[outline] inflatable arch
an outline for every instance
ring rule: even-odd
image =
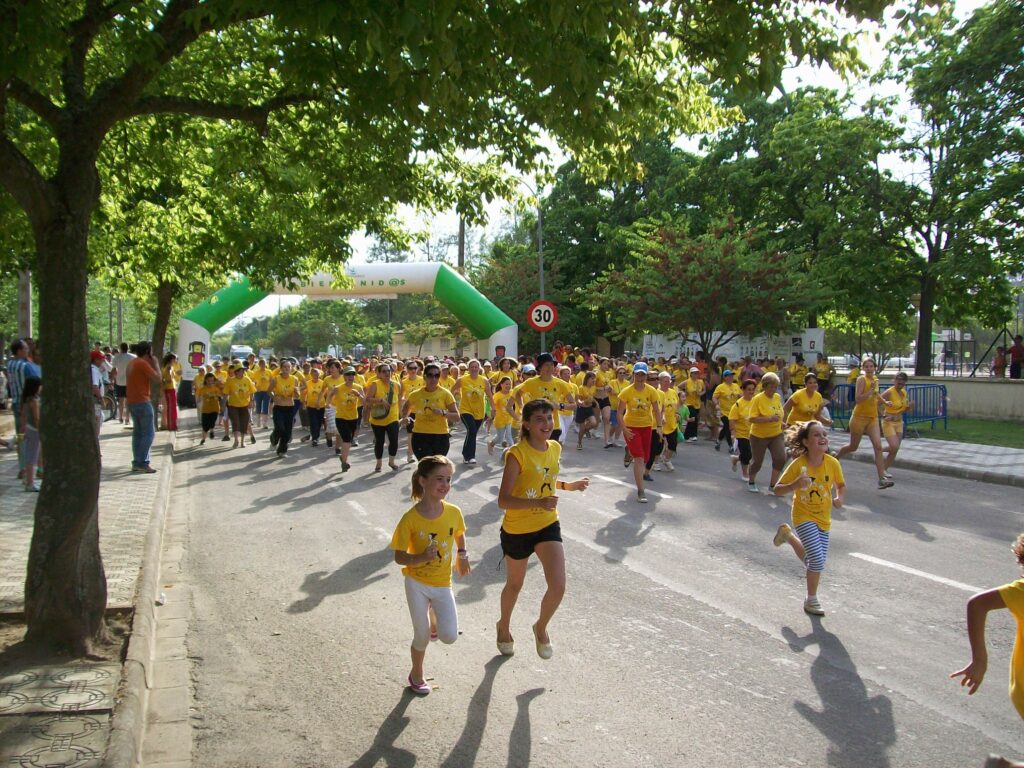
[[[287,294],[304,295],[321,299],[338,298],[379,298],[404,294],[431,292],[478,340],[488,340],[488,356],[493,356],[497,348],[504,347],[504,355],[517,355],[518,329],[516,323],[478,291],[461,275],[446,264],[439,262],[359,265],[345,265],[344,274],[352,282],[348,288],[333,287],[334,277],[329,274],[317,274],[304,283],[293,286],[279,285],[269,292],[256,289],[244,278],[229,285],[184,315],[180,323],[177,352],[185,381],[194,379],[196,370],[208,361],[211,334],[268,295]]]

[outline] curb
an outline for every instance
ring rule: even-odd
[[[155,601],[159,591],[159,582],[162,542],[173,473],[176,433],[171,433],[158,448],[166,456],[165,467],[159,478],[157,492],[146,537],[142,563],[136,590],[132,627],[117,700],[112,711],[111,730],[106,752],[102,764],[103,768],[134,768],[141,765],[143,740],[151,679],[151,667],[156,641],[156,624]]]
[[[980,470],[957,466],[941,465],[915,459],[905,459],[897,458],[892,465],[897,468],[945,476],[949,476],[993,484],[997,484],[1024,488],[1024,473],[1017,475],[1001,472]],[[843,458],[873,464],[874,460],[873,454],[856,452]]]

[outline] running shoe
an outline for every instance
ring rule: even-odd
[[[885,489],[895,486],[894,480],[884,477],[878,481],[878,489]]]
[[[222,438],[221,441],[228,441],[231,439],[229,435],[226,432],[225,434]]]
[[[773,540],[774,546],[779,547],[788,542],[792,531],[791,527],[787,524],[783,523],[778,528]]]
[[[666,460],[663,462],[663,466],[666,471],[674,471],[674,466],[670,460]]]
[[[497,639],[496,642],[499,653],[503,656],[514,656],[514,640],[504,641]],[[496,632],[497,630],[497,624],[496,626]]]
[[[255,444],[256,442],[254,435],[250,435],[250,444]]]
[[[432,688],[425,680],[420,682],[415,682],[410,674],[408,678],[408,684],[411,691],[419,695],[426,695],[432,692]]]
[[[343,461],[342,464],[342,473],[347,472],[351,468],[350,464]]]
[[[720,451],[721,449],[721,444],[720,442],[716,442],[715,445],[715,449],[716,451]]]
[[[640,503],[648,503],[648,500],[645,493],[643,492],[639,492],[637,496],[637,501]]]
[[[883,473],[883,478],[888,479],[892,479],[893,475],[889,472],[887,471]]]
[[[651,473],[646,473],[643,475],[643,479],[647,482],[653,482],[653,477],[649,474]]]
[[[756,483],[748,483],[748,487],[747,490],[752,493],[760,493],[760,490]]]
[[[534,624],[533,628],[536,644],[536,649],[539,657],[545,660],[551,659],[553,655],[553,648],[550,642],[542,642],[537,634],[536,629]]]
[[[804,603],[803,608],[806,613],[816,616],[824,616],[825,612],[816,596],[809,596]]]

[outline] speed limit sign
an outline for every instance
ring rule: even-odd
[[[547,300],[541,299],[530,305],[527,315],[528,322],[531,328],[538,332],[544,332],[552,330],[557,323],[558,317],[558,313],[554,304]]]

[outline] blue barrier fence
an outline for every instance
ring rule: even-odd
[[[934,430],[936,422],[942,421],[943,429],[948,429],[947,389],[945,385],[933,384],[923,384],[919,385],[908,385],[906,389],[909,401],[913,402],[913,407],[904,414],[904,426],[929,422]],[[846,427],[852,412],[855,400],[855,384],[835,384],[830,395],[831,403],[828,407],[835,425]]]

